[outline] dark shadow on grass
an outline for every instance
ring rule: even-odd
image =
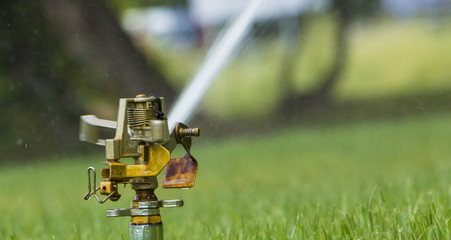
[[[317,99],[307,96],[289,101],[285,101],[283,109],[273,113],[272,118],[262,119],[246,119],[234,118],[231,120],[221,120],[208,118],[204,115],[198,116],[189,125],[202,127],[202,132],[206,137],[211,138],[238,135],[257,135],[261,133],[271,132],[289,127],[300,126],[307,126],[346,125],[367,122],[371,122],[383,120],[393,120],[405,118],[419,117],[428,115],[444,113],[451,113],[451,89],[447,89],[446,91],[383,99],[352,101],[335,101],[327,99]]]

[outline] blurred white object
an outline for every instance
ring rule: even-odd
[[[391,14],[396,17],[414,17],[420,14],[436,14],[446,12],[451,12],[451,0],[381,0],[382,6],[385,10]]]
[[[232,17],[235,16],[245,8],[250,1],[246,0],[189,0],[189,10],[190,14],[196,23],[203,27],[207,27],[216,26],[223,23]],[[329,0],[262,0],[262,6],[266,6],[271,5],[271,7],[265,8],[260,8],[256,14],[256,21],[268,20],[278,18],[299,16],[302,12],[311,11],[315,11],[323,9],[327,6]]]

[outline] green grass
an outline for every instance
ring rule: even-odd
[[[439,23],[430,19],[419,19],[414,21],[397,23],[387,20],[355,27],[352,34],[349,64],[350,66],[344,74],[343,79],[336,92],[339,98],[367,99],[432,92],[451,87],[451,72],[448,67],[451,62],[451,45],[447,43],[451,42],[451,25],[444,19]]]
[[[238,137],[225,140],[212,140],[205,137],[195,140],[194,153],[200,163],[199,173],[195,187],[190,190],[156,190],[160,199],[183,198],[186,206],[179,209],[161,209],[167,239],[451,239],[451,151],[450,142],[451,114],[438,115],[401,119],[307,127],[293,126],[274,132],[265,133],[257,137]],[[55,158],[21,166],[15,165],[3,168],[0,172],[0,181],[3,186],[0,199],[0,239],[128,239],[128,218],[105,218],[106,208],[127,208],[132,197],[130,186],[119,189],[124,196],[118,202],[101,205],[93,200],[87,201],[81,200],[87,188],[86,169],[90,164],[100,169],[103,155]]]

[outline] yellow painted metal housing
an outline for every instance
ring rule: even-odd
[[[148,146],[144,147],[144,151],[142,152],[142,156],[143,162],[147,162],[147,164],[125,165],[124,163],[117,161],[106,161],[105,164],[109,165],[109,169],[102,169],[102,178],[107,180],[112,181],[122,182],[131,178],[138,177],[144,177],[157,176],[164,168],[170,160],[170,152],[165,148],[160,145],[153,146]]]

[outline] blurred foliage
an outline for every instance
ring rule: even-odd
[[[333,101],[340,102],[379,101],[389,99],[410,97],[423,101],[422,96],[440,95],[451,91],[451,72],[449,68],[451,64],[451,26],[448,16],[437,22],[432,18],[413,19],[401,21],[381,16],[370,21],[357,22],[352,25],[349,34],[350,41],[349,64],[344,71],[342,78],[332,92]],[[242,50],[218,78],[207,95],[202,109],[212,116],[231,119],[270,118],[284,93],[280,78],[280,68],[284,54],[284,45],[275,37],[270,41],[258,41],[247,39]],[[318,80],[331,66],[334,44],[332,36],[336,26],[332,14],[310,16],[307,20],[303,36],[299,39],[301,47],[296,58],[297,63],[294,73],[293,80],[290,84],[292,91],[302,94],[310,92],[320,84]],[[160,58],[171,81],[181,86],[193,76],[202,59],[203,50],[160,50]]]
[[[40,7],[37,2],[24,0],[12,1],[6,0],[0,2],[0,64],[0,89],[1,93],[0,104],[2,115],[0,119],[0,127],[1,137],[0,152],[12,155],[20,155],[34,149],[33,153],[39,152],[35,144],[56,147],[73,144],[76,138],[75,132],[78,119],[81,109],[75,92],[70,90],[82,84],[83,79],[88,79],[79,64],[71,58],[50,28],[42,14]],[[47,138],[51,135],[60,137]]]
[[[352,18],[361,18],[374,17],[374,16],[379,14],[381,9],[380,2],[382,0],[332,0],[332,4],[335,5],[341,5],[343,10],[347,11]]]
[[[187,4],[187,0],[134,0],[124,1],[122,0],[111,0],[107,1],[107,3],[120,14],[121,13],[126,10],[132,8],[144,8],[148,7],[167,6],[175,5],[178,6],[186,6]]]
[[[451,87],[451,72],[449,66],[451,66],[451,31],[450,17],[442,19],[417,19],[402,23],[397,23],[389,19],[384,19],[374,22],[356,26],[351,40],[350,59],[349,66],[345,72],[342,81],[335,90],[336,96],[341,99],[376,99],[410,95],[450,93]]]

